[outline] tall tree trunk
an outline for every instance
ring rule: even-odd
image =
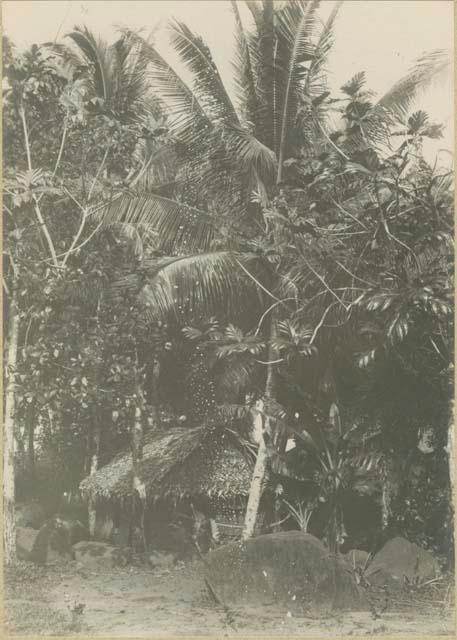
[[[450,406],[450,422],[448,428],[447,450],[449,470],[449,479],[451,499],[449,505],[452,521],[451,527],[454,520],[457,507],[457,497],[455,493],[456,487],[456,483],[457,463],[455,447],[456,432],[457,428],[455,421],[455,404],[452,399]]]
[[[95,415],[93,423],[92,454],[90,464],[90,475],[95,474],[98,469],[99,463],[101,432],[100,424],[97,415]],[[90,496],[88,502],[88,518],[89,532],[92,539],[95,535],[96,517],[96,510],[94,497]],[[96,410],[94,410],[94,414],[96,414]]]
[[[97,471],[99,467],[100,448],[101,440],[101,423],[96,404],[92,410],[92,427],[88,442],[88,467],[87,471],[90,475],[94,475]],[[88,522],[90,537],[95,537],[96,521],[96,512],[95,499],[90,495],[88,502]],[[100,333],[100,314],[102,306],[103,294],[101,294],[98,300],[96,312],[94,320],[94,329],[95,339]],[[96,365],[94,373],[94,383],[97,388],[100,382],[101,367],[100,363]],[[94,348],[98,349],[98,343],[96,339]]]
[[[6,383],[4,426],[3,447],[3,463],[4,525],[4,561],[8,566],[16,561],[16,538],[15,515],[15,479],[14,456],[14,434],[16,401],[15,392],[15,373],[17,365],[19,329],[20,319],[18,310],[16,306],[15,287],[12,287],[12,297],[9,311],[8,332],[8,341],[6,367]]]
[[[259,507],[264,485],[268,458],[268,449],[265,440],[265,433],[271,440],[272,430],[271,419],[269,415],[270,409],[268,401],[274,399],[275,385],[275,376],[274,365],[269,363],[275,360],[276,353],[270,344],[268,355],[267,375],[264,396],[264,400],[261,401],[259,408],[263,411],[262,430],[255,464],[251,481],[246,511],[242,539],[246,540],[253,536],[258,515]],[[270,341],[276,337],[276,315],[273,311],[270,328]]]
[[[25,444],[24,439],[26,434],[22,433],[18,434],[16,429],[15,438],[15,445],[21,461],[24,461],[26,456]]]
[[[131,441],[132,461],[132,515],[130,533],[130,542],[131,546],[146,550],[146,544],[144,526],[144,519],[146,507],[146,487],[139,474],[139,468],[143,454],[143,415],[144,397],[142,385],[140,381],[140,374],[137,370],[136,398],[136,402]],[[139,368],[137,357],[137,369]]]
[[[30,478],[34,479],[35,473],[35,448],[34,444],[35,426],[35,413],[33,407],[30,407],[27,413],[27,470]]]
[[[386,483],[386,479],[384,479],[382,490],[381,503],[381,513],[382,529],[385,530],[388,528],[390,517],[390,493],[389,488]]]
[[[268,457],[267,447],[262,433],[258,448],[256,460],[251,481],[247,505],[243,532],[242,536],[243,540],[248,539],[253,536],[257,519],[258,511],[263,488]]]
[[[159,404],[159,391],[160,369],[160,360],[155,353],[153,357],[152,371],[151,394],[151,417],[153,421],[154,425],[152,426],[157,427]]]

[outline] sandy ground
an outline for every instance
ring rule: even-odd
[[[228,609],[215,605],[208,596],[196,565],[181,566],[171,571],[156,571],[135,567],[96,571],[70,563],[64,567],[42,568],[39,576],[22,587],[18,582],[13,589],[6,589],[5,607],[7,615],[9,633],[53,633],[76,633],[114,636],[215,635],[228,637],[234,635],[290,635],[318,637],[324,635],[378,635],[401,633],[455,637],[453,614],[448,605],[427,610],[422,606],[419,612],[410,608],[400,611],[387,610],[376,620],[370,612],[341,614],[317,618],[306,617],[266,608],[247,608]],[[48,609],[48,613],[37,614],[33,608],[38,597]],[[72,617],[70,610],[76,604],[84,605],[83,613]],[[33,618],[27,627],[26,615]]]

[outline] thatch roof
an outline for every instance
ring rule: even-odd
[[[203,427],[193,428],[180,428],[174,427],[166,431],[152,432],[146,437],[143,449],[143,458],[139,466],[139,474],[146,486],[147,495],[151,499],[168,496],[178,498],[201,495],[226,498],[248,494],[251,475],[250,464],[231,440],[228,434],[221,431],[209,431]],[[96,499],[107,499],[124,498],[131,495],[132,477],[132,461],[130,451],[124,451],[94,474],[85,478],[79,486],[83,494]]]

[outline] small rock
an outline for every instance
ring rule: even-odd
[[[35,528],[18,526],[16,528],[16,540],[17,552],[19,559],[24,560],[28,560],[36,539],[38,535],[38,531]]]
[[[30,527],[34,529],[39,530],[46,521],[46,513],[44,508],[37,502],[33,502],[29,503],[18,503],[16,506],[16,526],[26,528]]]
[[[175,564],[176,560],[175,556],[171,553],[155,551],[147,555],[147,560],[148,564],[154,569],[167,569],[171,567]]]
[[[363,550],[357,549],[353,549],[346,553],[344,557],[350,565],[352,567],[359,568],[363,570],[368,566],[368,562],[370,555],[369,553]]]
[[[111,568],[120,566],[124,567],[130,563],[132,556],[132,551],[128,548],[115,547],[106,543],[90,541],[90,542],[82,541],[72,546],[76,561],[87,567],[96,568]]]

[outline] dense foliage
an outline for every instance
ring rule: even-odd
[[[371,548],[367,522],[356,528],[349,506],[360,496],[369,496],[383,536],[396,532],[446,552],[451,534],[448,446],[453,372],[452,258],[453,206],[452,174],[423,160],[422,140],[441,136],[441,129],[422,111],[411,112],[414,91],[447,64],[441,51],[421,60],[410,74],[379,100],[366,88],[365,74],[357,73],[333,97],[326,87],[325,66],[339,4],[324,25],[319,25],[318,2],[290,2],[276,9],[268,2],[248,4],[254,18],[250,30],[244,27],[235,2],[237,103],[228,95],[205,43],[184,24],[170,25],[171,41],[192,79],[187,85],[150,44],[128,31],[111,47],[80,27],[70,34],[71,45],[34,47],[20,55],[6,41],[4,124],[4,304],[6,321],[17,310],[20,324],[18,361],[14,381],[18,481],[29,478],[31,488],[44,468],[60,474],[59,490],[75,488],[96,455],[100,466],[133,440],[139,415],[145,431],[175,423],[228,422],[251,453],[259,443],[251,427],[252,416],[261,415],[276,517],[317,533],[337,549],[347,540]]]

